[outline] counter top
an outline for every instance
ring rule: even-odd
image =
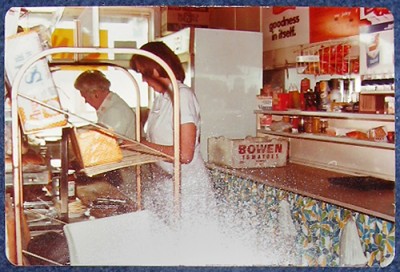
[[[293,163],[290,163],[283,167],[269,168],[257,168],[237,169],[211,164],[206,165],[212,169],[217,169],[234,175],[242,178],[246,178],[277,188],[316,199],[362,213],[394,222],[395,218],[395,189],[388,188],[372,189],[365,189],[353,188],[330,182],[328,178],[351,176],[345,174]]]

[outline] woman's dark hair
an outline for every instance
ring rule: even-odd
[[[111,84],[110,82],[102,72],[98,70],[87,70],[79,75],[77,79],[75,80],[74,87],[79,90],[82,91],[86,91],[88,92],[100,90],[109,90]]]
[[[158,42],[150,42],[143,45],[140,49],[147,51],[154,54],[159,57],[170,67],[174,74],[177,80],[183,82],[185,78],[185,72],[179,58],[165,43],[156,41]],[[140,66],[144,69],[140,73],[147,75],[152,75],[154,69],[156,69],[160,76],[165,78],[169,78],[165,70],[157,63],[151,59],[147,57],[137,54],[132,56],[130,63],[131,68],[137,72],[138,72],[137,64],[140,63]]]

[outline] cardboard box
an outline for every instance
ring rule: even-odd
[[[35,99],[57,109],[61,109],[58,93],[51,74],[48,64],[47,59],[43,58],[34,63],[25,73],[18,90],[12,90],[31,98]],[[34,31],[17,34],[6,39],[5,48],[5,67],[8,78],[12,84],[15,84],[14,80],[20,68],[34,55],[40,53],[43,49],[39,34]],[[67,124],[66,116],[59,112],[22,97],[18,97],[18,113],[21,120],[22,128],[25,133],[34,132],[50,128],[61,127]]]
[[[383,114],[384,112],[384,95],[366,94],[360,94],[359,107],[359,112],[362,113],[376,113]]]
[[[228,166],[234,168],[253,168],[276,167],[284,166],[287,164],[288,140],[281,138],[255,137],[248,137],[244,139],[230,139],[223,137],[214,137],[208,139],[208,162]]]

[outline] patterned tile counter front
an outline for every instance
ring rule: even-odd
[[[395,239],[395,225],[393,221],[387,220],[334,204],[328,203],[317,198],[306,196],[287,189],[278,188],[256,179],[255,177],[247,177],[238,171],[233,171],[220,167],[211,165],[209,166],[217,194],[222,202],[244,209],[249,213],[257,214],[260,222],[255,228],[263,228],[263,222],[278,225],[280,203],[289,203],[290,213],[296,232],[296,246],[301,252],[295,265],[308,266],[338,266],[342,265],[340,256],[341,252],[340,243],[341,233],[349,221],[354,221],[357,228],[358,235],[366,265],[372,267],[384,267],[391,263],[394,257]],[[260,231],[260,235],[269,235],[267,233]]]

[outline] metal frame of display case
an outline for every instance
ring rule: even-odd
[[[149,52],[140,49],[122,48],[86,48],[60,47],[45,50],[31,57],[18,71],[12,85],[11,109],[12,127],[12,154],[14,197],[16,247],[17,265],[23,265],[22,231],[21,230],[23,210],[23,192],[21,148],[21,133],[18,115],[18,96],[28,99],[41,105],[62,113],[68,116],[73,115],[87,121],[84,117],[72,114],[61,109],[55,108],[33,98],[18,93],[22,79],[26,71],[37,61],[50,55],[61,53],[88,54],[93,53],[106,54],[113,53],[120,54],[141,55],[149,58],[155,61],[164,68],[172,82],[173,96],[173,121],[174,135],[173,139],[174,149],[174,154],[173,158],[150,148],[140,143],[141,136],[140,121],[140,97],[139,88],[136,81],[133,77],[127,70],[120,67],[133,81],[136,91],[137,100],[136,111],[136,131],[137,141],[127,138],[99,125],[89,121],[90,124],[101,130],[104,130],[116,137],[132,142],[131,148],[145,157],[138,155],[134,160],[113,166],[116,169],[131,166],[139,166],[147,163],[151,163],[161,159],[161,155],[173,160],[174,168],[174,175],[173,198],[175,210],[175,216],[180,216],[181,206],[180,200],[181,184],[180,141],[180,99],[177,81],[173,72],[169,66],[159,57]],[[140,169],[137,176],[137,188],[138,196],[137,201],[141,202],[141,192]],[[68,199],[64,196],[62,202],[62,211],[68,210]],[[66,191],[67,177],[65,172],[61,187]],[[107,168],[92,170],[91,174],[106,172]],[[66,172],[66,164],[65,159],[62,163],[62,171]],[[142,152],[158,155],[148,158],[149,154],[145,154]],[[63,144],[61,150],[67,151],[65,144]],[[78,65],[87,65],[82,61]],[[64,130],[62,143],[65,141]],[[103,64],[99,61],[99,65]]]

